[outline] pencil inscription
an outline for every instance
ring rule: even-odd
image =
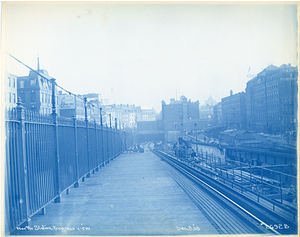
[[[46,230],[59,231],[63,231],[80,230],[90,230],[90,227],[62,227],[52,226],[40,225],[35,225],[32,227],[28,226],[22,227],[16,227],[17,230],[25,231],[28,230]]]
[[[183,230],[188,231],[200,231],[200,227],[196,226],[194,226],[194,223],[192,226],[182,227],[178,227],[177,225],[176,229],[179,231],[185,231]]]

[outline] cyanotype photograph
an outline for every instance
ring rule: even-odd
[[[229,235],[274,236],[279,235],[298,236],[298,161],[297,145],[298,123],[298,6],[296,2],[146,2],[46,2],[42,1],[28,2],[3,1],[1,27],[1,132],[2,236],[202,236]]]

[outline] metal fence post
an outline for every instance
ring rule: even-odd
[[[117,118],[115,118],[115,123],[114,138],[114,152],[115,154],[113,155],[117,156],[117,146],[118,148],[117,143],[117,138],[116,140],[117,136],[117,130],[118,132],[117,127]]]
[[[102,112],[102,108],[100,108],[100,117],[101,133],[101,142],[102,152],[101,150],[102,155],[101,153],[102,159],[102,165],[101,163],[100,167],[103,166],[104,166],[104,158],[105,160],[104,156],[105,158],[104,149],[104,132],[103,125]]]
[[[86,131],[86,138],[87,152],[87,156],[88,168],[88,172],[86,176],[86,178],[90,178],[90,157],[89,152],[90,154],[89,143],[89,127],[87,115],[87,98],[84,98],[85,114]]]
[[[113,153],[112,138],[113,135],[112,128],[110,125],[109,132],[110,132],[109,139],[110,137],[109,142],[109,152],[110,156],[109,157],[109,161],[110,163],[110,159],[113,157]]]
[[[77,133],[77,129],[76,116],[73,116],[74,126],[74,130],[75,138],[74,136],[75,142],[75,151],[76,167],[76,180],[77,180],[74,185],[74,188],[78,188],[79,186],[79,173],[78,156],[78,143],[77,138],[78,134]]]
[[[59,199],[61,198],[60,191],[59,176],[60,178],[59,161],[59,153],[58,134],[58,128],[57,119],[56,106],[55,93],[56,79],[52,78],[51,80],[52,84],[52,112],[54,128],[54,141],[55,159],[55,193],[56,197],[55,199],[55,203],[60,203],[61,200]]]
[[[104,127],[102,123],[101,125],[101,130],[102,144],[101,143],[102,149],[102,165],[103,167],[105,162],[105,158],[104,143]]]
[[[109,161],[110,154],[109,147],[109,140],[108,142],[109,134],[109,130],[107,125],[106,127],[106,142],[107,148],[106,146],[107,152],[107,157],[108,159],[107,160]]]
[[[24,113],[24,109],[19,97],[18,101],[16,109],[17,109],[17,117],[19,121],[18,134],[19,144],[18,149],[19,147],[20,160],[23,161],[21,165],[23,166],[24,174],[24,184],[25,194],[23,202],[25,203],[26,207],[26,211],[25,216],[26,214],[26,220],[23,225],[25,226],[29,226],[30,222],[30,217],[29,219],[30,214],[29,203],[28,176],[27,161],[26,152],[25,131],[25,120],[24,122],[25,117]]]
[[[108,148],[108,155],[109,153],[108,158],[108,162],[110,162],[110,160],[112,153],[111,144],[112,146],[111,142],[112,132],[111,118],[111,114],[109,114],[110,121],[109,125],[110,123],[110,129],[108,130],[110,134],[110,135],[109,134],[107,138]],[[110,140],[109,138],[110,137]]]
[[[95,129],[95,138],[96,142],[95,140],[96,144],[96,154],[97,162],[96,171],[99,171],[99,158],[98,143],[98,136],[97,129],[97,125],[96,121],[94,121]]]

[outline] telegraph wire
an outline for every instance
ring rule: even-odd
[[[32,71],[38,75],[45,79],[51,83],[54,83],[49,79],[47,78],[43,75],[38,72],[21,61],[9,53],[7,53],[8,55],[26,67],[30,70]],[[60,86],[55,82],[56,86],[66,92],[70,95],[74,95],[73,96],[78,98],[84,101],[85,101],[85,99],[75,94]],[[95,105],[86,100],[86,103],[90,104],[93,107],[95,107]],[[55,79],[55,80],[57,79],[53,78],[51,79]]]

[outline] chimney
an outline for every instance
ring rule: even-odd
[[[233,91],[231,89],[230,91],[230,96],[234,95],[233,94]]]

